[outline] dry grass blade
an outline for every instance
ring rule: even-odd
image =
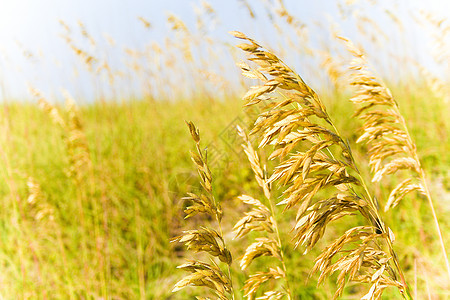
[[[234,227],[235,234],[235,238],[239,238],[244,236],[253,231],[264,231],[269,233],[273,233],[275,231],[274,226],[273,218],[272,218],[270,210],[258,200],[246,195],[243,195],[238,198],[246,204],[255,206],[250,212],[246,212],[244,217],[237,222]]]
[[[171,242],[177,242],[184,243],[188,250],[196,252],[205,252],[209,254],[211,258],[211,264],[197,261],[191,261],[178,267],[191,273],[176,284],[173,289],[173,293],[187,286],[202,286],[207,287],[214,291],[217,297],[222,300],[229,299],[234,299],[230,270],[230,266],[232,262],[232,257],[230,252],[226,247],[221,227],[222,211],[219,204],[215,199],[213,195],[212,182],[212,175],[207,162],[207,155],[201,151],[199,131],[192,122],[187,122],[187,126],[196,145],[197,152],[191,152],[191,156],[192,160],[196,166],[204,193],[198,195],[191,193],[183,199],[193,203],[185,209],[186,219],[200,213],[203,213],[215,218],[218,224],[219,231],[206,227],[201,227],[199,229],[183,231],[183,235],[174,238]],[[215,262],[213,258],[216,258],[227,265],[228,274],[224,273]]]
[[[421,165],[415,144],[409,132],[405,120],[400,111],[399,107],[392,94],[382,81],[373,74],[369,68],[363,51],[355,46],[349,39],[341,38],[345,43],[349,52],[353,55],[351,70],[351,84],[356,87],[356,93],[351,99],[358,107],[356,113],[364,121],[362,134],[357,142],[365,141],[368,146],[371,170],[373,174],[373,181],[379,181],[388,174],[396,174],[398,170],[409,169],[415,177],[410,180],[406,179],[397,185],[393,190],[385,207],[386,210],[397,205],[409,192],[417,191],[426,197],[430,206],[438,235],[440,239],[441,247],[450,280],[450,266],[442,235],[424,170]]]
[[[282,278],[286,276],[284,272],[281,268],[277,267],[278,268],[270,268],[268,272],[258,272],[250,277],[246,282],[244,286],[244,294],[248,299],[253,300],[255,296],[256,292],[262,284],[267,282],[270,280],[276,280]],[[284,292],[278,291],[269,291],[264,294],[266,296],[255,298],[258,299],[280,299],[286,295]],[[277,297],[279,298],[272,298]]]
[[[195,252],[199,252],[203,251],[208,253],[211,255],[220,259],[220,261],[227,263],[228,265],[231,264],[231,255],[229,251],[224,247],[225,243],[221,235],[217,231],[202,226],[200,230],[192,230],[184,231],[182,236],[176,237],[171,241],[176,241],[185,244],[188,250],[191,250]],[[220,243],[217,241],[219,239]]]
[[[68,116],[65,118],[61,112],[56,107],[51,104],[42,96],[40,92],[35,89],[31,89],[33,96],[37,98],[39,106],[48,114],[49,114],[53,122],[64,130],[64,138],[66,145],[66,149],[68,153],[70,166],[68,172],[69,177],[73,177],[75,180],[80,181],[92,170],[92,164],[89,147],[82,123],[80,119],[80,113],[74,99],[66,92],[63,93],[66,99],[66,112]]]
[[[29,194],[27,200],[27,202],[33,215],[33,218],[41,224],[47,225],[54,226],[54,216],[55,212],[53,207],[45,201],[45,196],[40,185],[36,180],[36,179],[30,176],[27,180],[27,185]]]
[[[386,286],[394,286],[398,288],[405,299],[411,299],[408,286],[405,280],[393,247],[393,234],[380,218],[376,201],[371,195],[359,171],[349,146],[341,136],[317,94],[290,68],[275,55],[263,49],[258,43],[239,32],[231,32],[236,37],[246,41],[246,46],[239,46],[250,55],[248,59],[258,66],[255,70],[245,64],[240,64],[244,75],[260,79],[263,83],[251,89],[244,97],[247,106],[262,103],[263,108],[250,134],[259,134],[261,148],[269,144],[276,148],[269,158],[280,160],[268,182],[278,183],[285,187],[282,200],[277,204],[285,205],[285,209],[297,209],[294,240],[297,246],[302,245],[306,251],[310,250],[322,236],[328,224],[334,220],[359,212],[371,225],[361,232],[358,227],[354,232],[359,239],[359,235],[370,234],[370,238],[358,244],[353,243],[351,249],[338,249],[331,255],[322,257],[323,263],[330,265],[327,269],[322,271],[322,277],[339,270],[341,272],[338,278],[339,287],[335,294],[335,299],[341,295],[347,280],[358,282],[372,282],[374,287],[368,294],[378,298]],[[317,201],[316,197],[321,190],[333,191],[333,196],[325,200]],[[332,266],[331,260],[337,253],[341,257]],[[383,267],[377,259],[386,258]],[[279,96],[274,96],[272,92],[277,92]]]
[[[53,122],[58,125],[64,128],[66,124],[58,109],[48,102],[39,91],[33,88],[31,88],[31,94],[37,99],[39,107],[51,117]]]
[[[387,211],[391,208],[397,206],[400,201],[405,197],[405,195],[415,190],[419,191],[421,194],[425,194],[425,191],[423,187],[420,183],[416,184],[412,184],[412,180],[411,178],[407,178],[396,186],[391,192],[389,196],[388,200],[385,206],[385,211]]]
[[[195,261],[189,261],[188,263],[178,266],[178,268],[190,272],[191,274],[187,276],[178,282],[177,282],[172,291],[174,292],[178,291],[187,286],[202,286],[207,287],[215,291],[217,296],[222,300],[228,299],[225,293],[230,293],[232,290],[231,283],[228,277],[224,275],[222,271],[215,265],[213,265]]]
[[[269,238],[256,238],[257,241],[253,243],[247,248],[243,257],[240,262],[240,266],[242,270],[246,270],[253,260],[258,257],[263,256],[271,256],[280,259],[279,247],[278,243],[274,240]]]

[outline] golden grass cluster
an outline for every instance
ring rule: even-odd
[[[292,293],[289,286],[289,281],[286,273],[287,271],[279,229],[276,219],[276,212],[274,206],[274,201],[271,195],[271,185],[267,177],[266,166],[262,167],[259,156],[253,147],[245,131],[241,128],[237,126],[238,134],[242,137],[243,141],[242,146],[247,157],[256,180],[265,197],[265,203],[269,202],[269,208],[260,201],[248,195],[242,195],[238,198],[246,204],[253,206],[252,210],[246,213],[244,217],[236,223],[234,227],[235,237],[239,238],[256,231],[264,232],[264,237],[256,238],[256,241],[247,247],[240,263],[240,267],[243,271],[247,269],[254,259],[263,256],[267,256],[275,258],[279,260],[279,265],[274,267],[269,267],[267,270],[250,275],[243,288],[245,297],[249,299],[255,299],[255,296],[261,285],[270,281],[275,281],[282,278],[285,285],[278,290],[273,289],[264,292],[264,296],[258,297],[258,299],[282,299],[285,295],[288,299],[292,299]]]
[[[217,222],[219,227],[218,231],[212,228],[204,227],[197,229],[185,231],[182,236],[176,237],[171,241],[184,243],[188,250],[196,252],[205,252],[209,254],[211,258],[211,263],[200,262],[193,260],[177,267],[191,273],[176,284],[172,291],[175,292],[187,286],[204,286],[214,290],[219,299],[230,299],[226,296],[233,293],[232,285],[229,271],[226,275],[212,258],[216,258],[230,267],[232,260],[231,253],[226,247],[221,227],[221,222],[223,213],[218,202],[214,199],[212,188],[212,175],[207,163],[207,152],[203,153],[200,147],[200,137],[199,132],[195,127],[193,123],[187,123],[193,139],[196,143],[197,153],[191,151],[191,157],[196,166],[204,193],[199,195],[191,193],[184,199],[191,201],[193,204],[185,209],[186,219],[200,213],[204,213],[214,218]]]
[[[350,84],[357,87],[356,95],[349,100],[359,106],[354,114],[363,120],[362,134],[356,142],[365,142],[368,146],[369,165],[373,174],[372,182],[378,182],[387,175],[396,174],[398,177],[401,170],[410,170],[414,176],[408,176],[392,189],[384,207],[385,211],[396,206],[410,192],[417,191],[426,197],[430,206],[444,256],[449,279],[450,281],[450,267],[444,243],[426,178],[425,172],[422,167],[417,151],[417,147],[409,133],[405,120],[401,113],[398,105],[389,89],[369,70],[367,62],[362,51],[353,45],[349,39],[344,39],[348,49],[354,56],[350,67],[352,71]]]
[[[240,269],[245,272],[256,258],[267,256],[275,258],[274,262],[267,265],[266,270],[250,275],[243,288],[244,296],[248,299],[295,299],[287,274],[289,266],[285,263],[280,231],[277,221],[283,215],[277,215],[271,193],[274,188],[283,194],[276,204],[284,206],[283,211],[295,210],[295,218],[290,235],[296,248],[301,248],[305,254],[313,249],[332,222],[345,217],[362,216],[365,225],[350,228],[322,251],[315,260],[311,273],[319,273],[319,284],[338,271],[337,286],[333,299],[340,298],[348,282],[369,284],[370,288],[361,299],[379,299],[387,287],[396,287],[404,299],[413,299],[410,287],[406,280],[394,243],[395,235],[381,217],[380,203],[370,190],[385,176],[395,174],[404,169],[411,170],[415,174],[401,181],[392,191],[385,204],[386,211],[395,206],[409,193],[416,190],[428,198],[439,230],[424,172],[420,164],[416,147],[409,134],[406,124],[390,91],[369,71],[363,53],[347,39],[341,38],[354,56],[351,66],[350,85],[356,86],[356,94],[350,100],[358,106],[354,114],[363,120],[362,134],[356,141],[368,143],[369,164],[373,175],[372,184],[366,182],[346,137],[341,135],[319,96],[306,84],[302,78],[275,55],[241,32],[233,31],[232,36],[245,41],[237,46],[249,55],[248,59],[256,68],[246,63],[239,63],[243,76],[262,82],[249,90],[243,97],[245,107],[258,106],[260,113],[249,132],[258,140],[258,148],[269,151],[268,160],[276,162],[272,171],[267,171],[244,130],[238,126],[238,133],[243,139],[243,147],[256,180],[264,195],[263,201],[244,194],[238,198],[252,208],[234,227],[236,238],[260,232],[259,236],[246,249],[240,261]],[[204,229],[186,232],[187,238],[180,237],[176,240],[187,242],[188,249],[209,252],[220,258],[221,250],[216,240],[225,245],[222,234]],[[193,201],[195,205],[184,210],[189,218],[194,212],[207,211],[214,216],[215,202],[191,194],[186,200]],[[192,158],[199,169],[202,186],[210,194],[210,174],[202,157],[196,155]],[[230,277],[226,280],[209,287],[214,289],[221,299],[226,299],[224,291],[230,292],[234,298],[234,291],[223,287],[225,282],[231,287]],[[188,123],[200,154],[199,139],[193,125]],[[207,285],[187,279],[181,282],[182,287],[189,285]],[[193,247],[188,242],[195,239],[202,241]],[[443,253],[446,259],[445,248],[439,231]],[[198,239],[197,235],[206,235],[207,238]],[[216,214],[217,222],[222,218]]]
[[[449,21],[425,11],[407,11],[382,1],[337,1],[326,7],[335,12],[331,18],[305,18],[304,11],[294,11],[288,1],[238,1],[237,6],[247,14],[243,29],[262,33],[265,47],[241,32],[231,33],[241,41],[237,48],[217,32],[234,20],[222,18],[222,11],[203,0],[195,6],[189,19],[169,12],[161,23],[144,12],[135,19],[138,42],[123,46],[120,36],[100,34],[88,24],[61,22],[61,36],[75,61],[55,62],[75,84],[69,88],[76,99],[63,92],[65,105],[32,89],[33,103],[5,102],[0,111],[0,158],[2,162],[0,186],[1,201],[0,299],[192,299],[240,299],[263,300],[288,299],[447,299],[450,294],[450,269],[445,247],[450,231],[448,132],[449,74]],[[407,36],[418,28],[429,29],[429,59],[423,59],[422,48],[415,49]],[[54,60],[45,53],[31,51],[18,44],[26,59],[37,67]],[[195,120],[203,136],[192,122],[187,123],[196,150],[189,155],[183,119]],[[16,78],[6,71],[0,88],[3,98],[8,98],[8,78]],[[365,46],[365,50],[345,38],[335,39],[344,33]],[[234,66],[244,52],[249,59]],[[293,61],[301,68],[302,77],[293,69]]]

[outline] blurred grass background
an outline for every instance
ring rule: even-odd
[[[43,299],[50,298],[172,299],[189,298],[188,294],[171,294],[171,286],[183,276],[175,269],[183,260],[184,248],[168,241],[185,229],[194,228],[195,224],[184,222],[182,212],[184,203],[181,199],[186,193],[200,188],[189,154],[193,144],[183,120],[194,120],[201,131],[202,139],[210,154],[216,151],[224,156],[212,165],[216,197],[221,200],[225,211],[225,231],[229,232],[245,209],[235,198],[242,193],[260,194],[230,126],[250,122],[249,112],[243,111],[239,98],[231,98],[224,101],[204,100],[166,102],[147,100],[134,100],[121,103],[95,103],[81,106],[79,114],[92,161],[92,173],[81,181],[74,180],[66,171],[70,168],[64,136],[64,130],[54,125],[50,117],[33,104],[13,103],[3,104],[1,111],[1,151],[2,165],[0,187],[2,198],[1,222],[2,294],[6,299],[19,298]],[[435,99],[430,99],[421,87],[411,95],[395,90],[401,107],[407,107],[404,113],[416,141],[425,168],[429,174],[445,240],[449,239],[449,161],[449,122],[444,105]],[[421,197],[409,196],[398,209],[384,216],[396,235],[396,243],[409,280],[421,285],[425,284],[443,298],[446,278],[442,265],[442,258],[427,204]],[[324,288],[315,289],[315,279],[305,280],[318,251],[353,222],[350,218],[344,222],[338,222],[313,252],[303,257],[298,250],[286,249],[289,270],[299,297],[326,299],[333,294],[333,282],[328,282]],[[352,110],[347,94],[325,99],[340,129],[353,142],[359,125],[357,121],[349,123]],[[394,183],[384,183],[374,191],[379,199],[384,199]],[[235,259],[242,255],[246,242],[230,241],[234,247],[233,255]],[[287,240],[292,220],[283,217],[281,225]],[[355,144],[358,158],[366,160],[365,149]],[[347,288],[348,296],[358,292],[360,287]],[[240,285],[244,279],[236,272]],[[81,223],[80,207],[85,215]],[[416,271],[417,265],[426,273]],[[409,104],[413,96],[415,105]]]
[[[241,60],[227,40],[212,29],[218,21],[213,7],[202,1],[202,11],[195,16],[200,25],[194,29],[172,14],[166,16],[170,34],[162,41],[149,41],[144,50],[130,47],[101,49],[83,23],[70,27],[63,23],[63,37],[79,64],[73,69],[67,65],[64,70],[76,73],[92,85],[95,100],[76,96],[77,106],[67,107],[53,92],[48,100],[55,110],[49,114],[40,108],[36,99],[18,101],[8,97],[3,88],[0,109],[0,239],[0,299],[190,299],[205,293],[205,289],[186,289],[175,294],[171,293],[172,287],[184,275],[176,267],[185,261],[185,248],[169,241],[183,231],[211,221],[199,216],[186,223],[182,211],[186,204],[182,199],[186,194],[201,189],[189,152],[195,147],[184,121],[193,121],[198,127],[211,164],[215,197],[221,201],[224,211],[223,227],[234,258],[232,272],[237,290],[242,286],[246,276],[266,262],[263,258],[246,274],[240,273],[237,261],[250,241],[234,240],[230,230],[247,209],[236,197],[244,193],[262,197],[234,129],[237,124],[247,128],[256,118],[258,112],[242,108],[241,96],[252,82],[243,80],[232,62]],[[397,37],[417,32],[394,20],[378,28],[373,10],[396,14],[397,5],[384,7],[376,2],[340,1],[339,21],[356,23],[350,34],[370,48],[368,57],[373,66],[380,69],[399,104],[415,142],[430,184],[444,240],[450,241],[450,113],[448,91],[449,62],[441,52],[425,55],[435,63],[426,73],[416,49]],[[251,16],[254,2],[238,1],[250,22],[260,37],[285,61],[298,67],[297,71],[319,94],[341,133],[348,138],[367,180],[370,179],[366,147],[355,143],[361,123],[353,118],[354,108],[348,100],[352,93],[346,88],[344,69],[348,63],[334,36],[340,27],[326,17],[310,24],[304,24],[279,1],[266,1],[257,9],[258,17]],[[420,299],[449,299],[450,288],[441,251],[428,204],[422,197],[411,193],[396,209],[382,215],[397,237],[395,244],[408,280]],[[323,287],[316,288],[317,277],[307,280],[315,256],[339,234],[362,220],[355,218],[345,218],[334,223],[313,251],[304,256],[289,243],[285,251],[288,273],[298,299],[331,299],[336,287],[334,280],[327,280]],[[448,22],[423,13],[422,23],[434,30],[431,35],[436,50],[445,49]],[[383,206],[396,181],[383,181],[372,190]],[[294,216],[288,211],[279,221],[284,240],[289,241]],[[349,285],[341,299],[358,299],[369,287]],[[398,291],[388,290],[384,295],[385,299],[399,299]],[[155,25],[141,17],[136,16],[149,32]],[[121,70],[110,58],[120,52]],[[55,124],[55,114],[59,115],[66,125]],[[308,37],[308,28],[315,28],[317,36]],[[30,52],[24,52],[27,59],[40,59]],[[83,95],[80,83],[80,88],[72,94]]]

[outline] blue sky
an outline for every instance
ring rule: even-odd
[[[18,0],[10,1],[2,0],[0,10],[0,84],[1,94],[9,98],[27,97],[27,83],[50,93],[63,87],[75,93],[83,90],[86,97],[92,92],[89,81],[74,70],[79,64],[60,35],[64,31],[59,24],[60,19],[75,29],[78,21],[83,22],[89,32],[99,43],[98,47],[108,47],[105,37],[110,36],[116,41],[116,50],[109,50],[109,55],[119,63],[124,48],[143,49],[151,40],[160,41],[170,32],[166,20],[168,12],[172,12],[193,27],[195,22],[194,7],[200,7],[201,0],[190,1],[186,0],[71,0]],[[218,12],[221,23],[212,31],[215,36],[231,41],[226,32],[230,30],[239,30],[270,40],[268,25],[249,21],[247,12],[241,3],[236,0],[225,1],[211,0],[211,4]],[[317,20],[331,19],[336,17],[337,13],[336,5],[337,1],[331,0],[302,1],[286,0],[285,4],[290,12],[295,13],[298,18],[306,22],[313,23]],[[450,0],[397,0],[377,2],[398,3],[397,9],[400,13],[409,10],[417,10],[425,6],[428,10],[436,12],[444,17],[450,18]],[[141,16],[152,22],[152,29],[147,31],[136,17]],[[261,4],[265,1],[248,0],[257,8],[256,13],[261,15],[265,14]],[[408,36],[420,49],[420,39],[412,33]],[[339,2],[371,2],[368,0],[343,0]],[[345,21],[342,26],[351,36],[351,29],[346,28]],[[24,52],[31,52],[34,57],[25,57]]]

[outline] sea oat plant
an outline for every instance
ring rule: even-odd
[[[184,231],[182,235],[171,240],[174,242],[184,243],[188,250],[196,252],[205,252],[210,255],[211,263],[207,263],[195,260],[191,260],[184,264],[177,267],[191,273],[176,284],[172,291],[175,292],[187,286],[202,286],[207,287],[213,290],[219,299],[234,299],[234,296],[230,272],[230,266],[232,262],[231,252],[227,249],[223,235],[221,224],[223,213],[220,205],[213,196],[212,181],[212,175],[207,162],[207,151],[203,152],[200,147],[200,137],[199,132],[193,123],[187,122],[192,137],[196,144],[197,153],[191,151],[191,157],[196,166],[204,192],[200,194],[191,193],[183,199],[189,201],[193,204],[189,206],[183,211],[187,214],[185,218],[189,218],[198,214],[206,214],[213,218],[217,221],[219,230],[203,226],[199,229]],[[228,273],[223,272],[214,258],[215,258],[227,265]],[[208,299],[202,298],[198,297],[198,299]]]
[[[250,300],[255,299],[256,292],[259,290],[261,285],[269,281],[273,282],[281,278],[285,285],[279,290],[273,289],[265,292],[263,296],[256,298],[261,300],[268,299],[282,299],[285,295],[288,299],[292,299],[292,292],[289,286],[289,281],[286,274],[287,270],[282,244],[278,222],[276,220],[274,200],[271,194],[271,186],[268,180],[265,165],[262,167],[258,153],[253,147],[247,135],[243,129],[238,126],[238,134],[242,137],[243,141],[242,147],[249,161],[257,183],[262,190],[265,198],[265,203],[269,202],[269,207],[259,200],[247,195],[242,195],[238,198],[246,204],[253,206],[252,211],[245,213],[244,217],[238,221],[234,227],[236,238],[242,237],[256,231],[264,232],[265,236],[256,239],[256,241],[247,247],[240,263],[241,268],[244,272],[257,257],[267,256],[279,259],[280,265],[275,267],[269,267],[268,270],[250,275],[243,288],[245,297]]]
[[[354,45],[349,39],[341,38],[345,43],[348,50],[353,56],[350,68],[350,84],[356,87],[355,95],[350,100],[358,107],[354,115],[363,120],[362,134],[357,141],[366,143],[368,147],[369,163],[373,175],[372,182],[379,182],[389,175],[401,176],[399,171],[408,170],[414,175],[404,179],[393,188],[383,210],[387,211],[394,207],[411,192],[417,191],[427,199],[431,210],[444,257],[449,278],[450,280],[450,267],[446,252],[445,246],[425,172],[421,165],[416,145],[408,129],[405,119],[401,113],[400,109],[391,92],[386,86],[381,79],[377,78],[369,68],[363,51]]]
[[[297,74],[272,53],[263,49],[258,43],[239,32],[231,32],[235,37],[247,41],[237,46],[250,55],[249,60],[257,64],[259,69],[253,69],[245,63],[239,64],[245,76],[254,79],[258,79],[264,84],[253,87],[244,97],[246,107],[262,103],[263,108],[250,133],[260,135],[260,148],[270,144],[274,149],[269,158],[280,160],[268,182],[284,186],[283,198],[277,205],[285,205],[285,209],[296,209],[297,213],[294,234],[295,247],[303,246],[307,253],[323,235],[328,224],[345,216],[359,213],[366,221],[368,225],[351,228],[322,252],[316,260],[313,272],[320,272],[319,283],[334,272],[339,271],[338,286],[334,299],[341,295],[347,281],[370,283],[372,287],[362,299],[378,299],[386,287],[391,286],[397,287],[405,299],[411,299],[410,292],[393,245],[394,235],[380,217],[377,200],[371,195],[365,181],[361,175],[348,143],[340,134],[319,97]],[[318,200],[318,192],[324,190],[331,191],[332,196],[327,199]],[[273,96],[272,92],[278,92],[278,97]]]
[[[74,99],[64,90],[64,94],[66,101],[66,112],[64,113],[46,100],[39,91],[35,89],[31,89],[32,94],[37,98],[38,103],[42,110],[48,114],[56,125],[60,126],[63,132],[63,138],[65,145],[68,164],[66,171],[67,177],[72,179],[76,188],[76,200],[80,225],[78,234],[80,234],[80,247],[81,259],[83,267],[83,274],[86,279],[86,285],[92,285],[91,289],[96,290],[94,278],[99,277],[100,287],[98,293],[106,297],[109,293],[107,283],[107,279],[110,275],[106,261],[105,254],[108,250],[105,240],[106,239],[104,229],[107,225],[105,213],[100,213],[100,205],[105,208],[105,203],[100,203],[92,198],[95,193],[95,176],[91,153],[87,139],[81,119],[81,115]],[[91,227],[93,230],[92,234],[90,231]]]
[[[312,273],[319,272],[319,284],[332,274],[338,272],[338,287],[333,298],[341,296],[347,282],[368,283],[372,286],[362,299],[379,299],[387,287],[397,287],[404,299],[412,299],[409,289],[393,245],[395,238],[393,233],[381,218],[377,200],[371,194],[365,181],[360,172],[348,142],[342,137],[317,94],[305,83],[303,79],[272,53],[263,49],[257,42],[240,32],[230,32],[237,38],[245,40],[239,47],[250,55],[249,59],[259,67],[254,69],[245,63],[239,63],[244,76],[260,80],[263,84],[251,88],[244,96],[245,106],[261,105],[262,109],[250,133],[258,136],[260,148],[270,145],[272,150],[269,159],[278,161],[271,176],[267,178],[261,167],[257,153],[252,147],[243,131],[238,132],[244,139],[244,149],[258,183],[270,204],[270,209],[260,201],[248,196],[241,196],[240,200],[255,207],[234,226],[238,238],[252,231],[263,231],[268,235],[258,239],[247,248],[240,264],[244,271],[254,259],[261,256],[271,256],[280,259],[282,267],[270,268],[268,272],[259,272],[249,278],[244,287],[245,296],[252,300],[263,282],[283,278],[286,284],[282,290],[267,291],[259,299],[280,299],[286,296],[292,298],[283,255],[278,227],[274,215],[274,208],[270,193],[272,184],[284,191],[279,205],[284,205],[284,210],[295,209],[296,215],[293,236],[295,247],[304,247],[305,253],[311,250],[322,237],[330,223],[343,217],[358,214],[366,221],[366,225],[350,228],[330,245],[316,258]],[[211,174],[200,149],[198,132],[192,123],[188,123],[193,138],[197,145],[198,154],[192,154],[192,158],[197,166],[203,187],[208,196],[190,195],[187,199],[196,203],[185,211],[188,217],[199,212],[205,212],[215,217],[220,226],[221,212],[212,196]],[[230,279],[217,267],[193,261],[181,267],[193,273],[175,285],[175,291],[188,285],[208,286],[215,290],[220,299],[226,299],[226,292],[232,292]],[[231,266],[231,254],[229,260],[222,233],[204,228],[200,230],[188,231],[173,240],[182,242],[195,251],[205,251]]]

